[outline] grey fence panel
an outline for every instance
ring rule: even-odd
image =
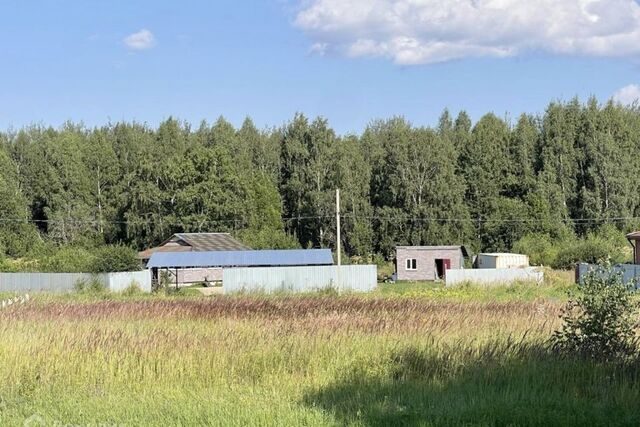
[[[464,283],[470,283],[486,285],[497,284],[507,284],[520,281],[527,281],[541,283],[544,277],[543,272],[533,266],[529,268],[495,269],[471,269],[447,270],[445,280],[446,286],[453,286]]]
[[[284,291],[291,292],[311,292],[331,288],[341,291],[367,292],[373,290],[377,285],[377,267],[373,265],[351,265],[347,266],[318,266],[284,267],[227,268],[223,269],[223,293],[250,292],[264,292],[268,293]]]
[[[76,283],[80,281],[91,279],[91,275],[82,273],[0,273],[0,291],[22,292],[33,291],[65,292],[73,290]]]
[[[125,290],[132,285],[136,285],[144,292],[151,292],[152,288],[151,281],[151,274],[150,270],[142,270],[144,271],[132,272],[127,272],[109,273],[105,275],[110,291],[115,292],[120,292]]]
[[[630,264],[619,264],[611,267],[614,272],[622,272],[623,283],[630,283],[634,285],[636,289],[640,289],[640,265]],[[576,282],[581,283],[587,273],[598,270],[599,266],[591,264],[581,263],[576,266]]]
[[[39,291],[54,292],[66,292],[73,291],[78,282],[85,281],[98,280],[109,290],[115,292],[121,291],[129,287],[134,282],[145,292],[151,292],[151,278],[149,270],[135,272],[109,273],[93,275],[86,273],[0,273],[0,292],[35,292]]]

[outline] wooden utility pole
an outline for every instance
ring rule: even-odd
[[[336,217],[337,239],[337,265],[340,266],[341,264],[341,242],[340,209],[340,190],[336,188]]]

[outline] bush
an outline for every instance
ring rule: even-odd
[[[529,256],[532,265],[546,265],[558,269],[572,269],[578,262],[595,263],[609,262],[616,263],[622,263],[627,257],[628,246],[623,234],[613,226],[605,225],[593,233],[588,234],[585,238],[580,239],[571,234],[565,235],[556,239],[552,239],[546,234],[530,234],[523,237],[513,245],[513,251],[525,254]]]
[[[602,267],[586,275],[580,289],[582,293],[575,297],[571,297],[563,311],[563,327],[552,336],[552,347],[560,353],[567,355],[575,355],[580,357],[604,361],[622,359],[635,355],[638,348],[634,330],[636,323],[634,319],[638,305],[632,296],[632,287],[623,283],[621,273]]]
[[[555,262],[558,252],[558,244],[553,242],[548,235],[542,234],[527,234],[514,244],[513,249],[514,252],[529,255],[531,265],[546,266],[551,266]]]
[[[135,296],[142,295],[143,293],[138,283],[134,281],[127,288],[122,291],[121,290],[121,295],[126,296]]]
[[[134,250],[125,246],[115,245],[113,246],[103,246],[94,251],[94,258],[89,271],[95,273],[119,272],[124,271],[135,271],[140,270],[141,266]]]
[[[45,272],[68,272],[72,273],[87,272],[91,272],[91,268],[94,261],[94,255],[89,251],[85,249],[73,247],[64,247],[57,250],[51,255],[42,257],[38,264],[39,270]]]
[[[80,280],[75,283],[74,287],[77,292],[86,293],[104,293],[106,290],[106,286],[96,275],[92,275],[92,277],[88,280]]]

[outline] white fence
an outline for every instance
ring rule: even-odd
[[[453,286],[464,283],[468,283],[488,285],[497,284],[497,285],[523,281],[541,283],[544,277],[543,273],[540,269],[533,267],[527,268],[493,269],[473,269],[447,270],[445,280],[446,286]]]
[[[107,273],[94,275],[86,273],[0,273],[0,292],[24,292],[33,291],[64,292],[73,291],[77,283],[82,282],[87,282],[96,279],[100,281],[107,289],[113,292],[123,291],[132,284],[136,284],[143,292],[151,292],[151,277],[149,269],[143,271],[115,273]]]
[[[331,288],[342,292],[346,291],[365,292],[372,291],[377,286],[377,267],[373,265],[350,265],[346,266],[317,266],[283,267],[229,268],[223,269],[223,293],[248,292],[264,292],[268,293],[284,291],[289,292],[312,292]]]

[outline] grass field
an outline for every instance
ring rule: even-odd
[[[524,285],[486,289],[468,287],[446,290],[432,284],[383,285],[372,295],[241,296],[204,298],[194,294],[166,296],[36,295],[29,303],[0,310],[0,425],[50,425],[336,425],[640,425],[640,362],[605,364],[557,358],[543,345],[557,325],[567,285],[561,276],[538,288]]]

